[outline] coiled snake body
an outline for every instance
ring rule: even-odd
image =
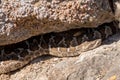
[[[88,28],[76,29],[62,32],[56,33],[51,33],[38,36],[30,38],[30,39],[14,44],[3,46],[0,47],[0,74],[4,73],[8,73],[8,72],[16,70],[24,66],[30,62],[30,61],[39,56],[43,55],[47,55],[47,54],[60,57],[75,56],[79,55],[82,52],[87,51],[91,49],[95,48],[101,45],[102,40],[103,40],[113,34],[116,33],[117,29],[117,28],[114,24],[113,26],[113,22],[109,24],[108,23],[98,26],[100,27],[94,28]]]

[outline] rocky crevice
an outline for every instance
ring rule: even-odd
[[[85,27],[90,28],[94,28],[104,23],[113,21],[115,18],[108,0],[50,0],[52,1],[44,0],[31,0],[27,1],[19,0],[2,0],[0,6],[0,45],[3,45],[15,43],[22,41],[36,35],[43,34],[51,32],[59,32],[68,30],[76,28],[81,28]]]

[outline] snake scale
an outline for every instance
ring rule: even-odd
[[[39,56],[44,55],[51,55],[61,57],[76,56],[80,54],[81,54],[81,52],[87,51],[95,48],[101,45],[102,41],[107,38],[111,35],[116,33],[117,29],[117,28],[114,24],[114,22],[110,22],[112,23],[107,23],[103,24],[96,28],[87,28],[75,29],[61,32],[57,33],[54,33],[54,32],[33,37],[24,41],[14,44],[12,44],[4,46],[0,46],[0,74],[5,73],[7,73],[18,69],[24,66],[30,62],[30,61]]]

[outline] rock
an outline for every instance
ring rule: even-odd
[[[115,17],[120,22],[120,1],[119,2],[115,2],[115,5],[116,5],[116,9],[115,9]],[[119,26],[120,26],[120,23],[119,23]],[[119,28],[120,28],[120,27]]]
[[[15,72],[14,72],[7,74],[2,74],[0,77],[0,79],[5,80],[40,80],[120,80],[120,60],[120,33],[119,33],[115,35],[106,40],[103,45],[93,50],[86,52],[82,53],[81,55],[76,57],[60,58],[48,56],[43,56],[36,59],[29,64],[31,65],[28,65],[25,67]],[[9,79],[8,78],[9,76]]]
[[[111,6],[113,5],[113,1],[109,6],[109,0],[1,0],[0,3],[0,45],[5,45],[19,42],[29,38],[32,36],[35,36],[41,34],[52,32],[58,32],[67,30],[75,28],[90,27],[92,28],[97,26],[106,22],[109,22],[115,19],[112,10]]]

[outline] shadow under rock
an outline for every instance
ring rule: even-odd
[[[114,43],[112,42],[116,42],[120,40],[120,28],[117,33],[109,37],[103,41],[102,45],[108,45]]]
[[[89,41],[93,41],[97,39],[101,39],[101,37],[104,41],[106,39],[106,35],[108,39],[108,35],[109,36],[116,33],[118,29],[116,29],[116,24],[114,20],[113,22],[109,23],[105,23],[101,25],[96,28],[87,28],[75,29],[61,32],[57,33],[52,32],[52,33],[45,34],[37,36],[31,37],[30,39],[14,44],[4,46],[0,46],[0,62],[2,61],[17,60],[21,61],[30,60],[30,58],[34,59],[32,57],[36,58],[36,57],[44,55],[44,54],[57,56],[57,55],[62,57],[63,55],[66,56],[66,55],[71,56],[79,55],[77,54],[73,55],[73,52],[76,51],[76,46],[80,48],[77,48],[81,50],[82,47],[89,45]],[[111,42],[115,40],[111,40],[107,39],[105,44],[108,44],[113,43]],[[72,52],[68,54],[67,52],[70,47]],[[51,51],[52,47],[55,53],[51,54],[50,49]],[[85,46],[83,43],[87,41],[88,42]],[[62,50],[63,50],[62,52],[66,51],[65,54],[60,52]],[[83,45],[81,48],[82,43]],[[61,50],[59,50],[60,48]],[[119,41],[119,38],[118,39]],[[93,45],[94,47],[94,44]]]
[[[55,49],[53,50],[60,50],[57,48],[60,48],[64,50],[65,49],[71,47],[75,47],[80,45],[86,41],[92,41],[97,39],[101,39],[101,36],[104,41],[106,37],[106,32],[105,34],[106,29],[111,30],[114,35],[116,33],[116,29],[114,25],[113,24],[114,22],[109,23],[111,24],[107,23],[103,24],[99,26],[96,28],[89,28],[75,29],[62,32],[56,33],[52,33],[36,36],[33,37],[27,40],[23,41],[19,43],[14,44],[5,46],[1,46],[0,49],[1,50],[0,55],[0,62],[8,61],[10,60],[23,61],[24,64],[24,61],[28,61],[28,62],[33,64],[41,61],[45,61],[50,59],[54,57],[53,56],[49,56],[50,52],[49,45],[52,46],[50,47]],[[112,37],[108,37],[110,38],[106,40],[107,42],[104,44],[110,44],[116,40],[116,41],[120,40],[120,37],[116,37],[119,39],[111,40]],[[42,56],[43,52],[47,53],[49,55]],[[38,53],[33,52],[38,50],[40,49],[42,51],[38,51],[40,52]],[[31,57],[33,57],[35,58],[34,61],[32,61],[31,61]],[[22,68],[27,65],[26,63]],[[97,34],[93,34],[95,33],[97,32]],[[67,52],[65,53],[69,55]],[[56,53],[54,54],[58,54],[60,53]],[[38,55],[35,57],[33,56]],[[30,53],[31,51],[33,53]],[[34,59],[32,58],[32,60],[33,60]],[[98,33],[99,35],[97,35]],[[98,36],[100,35],[100,37]],[[109,36],[108,34],[107,36]],[[29,50],[30,52],[28,52]],[[71,54],[73,54],[72,52]],[[29,58],[28,56],[29,54]]]

